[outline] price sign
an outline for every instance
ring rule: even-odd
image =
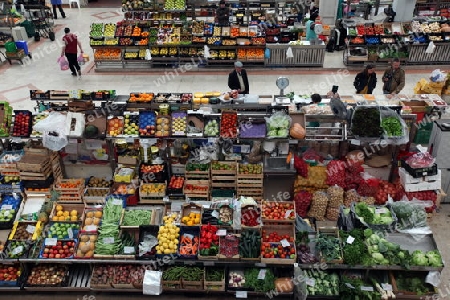
[[[259,273],[258,274],[257,279],[262,280],[264,280],[266,275],[266,269],[260,269]]]
[[[393,289],[392,290],[392,285],[387,283],[382,283],[381,286],[383,290],[388,291],[392,291]]]
[[[373,287],[366,286],[362,286],[360,287],[361,291],[365,291],[372,292],[374,291]]]
[[[113,199],[112,202],[113,205],[123,205],[123,200],[121,199]]]
[[[282,246],[285,247],[289,247],[290,245],[290,243],[285,239],[283,239],[280,241]]]
[[[206,261],[203,263],[205,267],[208,266],[213,266],[216,264],[212,261]]]
[[[26,228],[26,231],[31,234],[34,234],[36,227],[32,225],[28,225]]]
[[[3,212],[3,215],[6,217],[10,215],[10,211],[8,210],[7,210]]]
[[[95,231],[97,230],[97,226],[95,225],[87,225],[86,227],[85,225],[85,230],[88,231]]]
[[[228,232],[224,229],[219,229],[218,231],[217,229],[216,235],[219,236],[225,236],[227,233]]]
[[[73,239],[74,235],[73,230],[72,228],[68,228],[68,235],[69,239]]]
[[[214,138],[210,137],[209,139],[208,137],[208,143],[212,143],[211,144],[216,142],[216,138]]]
[[[294,263],[294,267],[297,268],[299,266],[298,263]]]
[[[289,218],[289,217],[292,212],[292,210],[287,210],[285,213],[284,219],[285,217],[285,219]]]
[[[168,196],[164,196],[163,199],[164,202],[169,202],[170,200]]]
[[[236,298],[247,298],[247,291],[236,291]]]
[[[307,278],[306,281],[306,285],[313,287],[315,286],[315,279],[313,278]]]
[[[113,244],[115,240],[114,241],[114,237],[107,237],[103,238],[103,243],[106,244]]]
[[[355,238],[351,236],[348,236],[347,240],[345,241],[349,244],[352,244],[355,240]]]
[[[24,248],[22,245],[20,246],[19,246],[13,249],[12,253],[13,255],[17,255],[23,252]]]
[[[127,143],[134,143],[135,138],[133,137],[126,137],[126,139],[125,139]]]
[[[212,217],[217,218],[219,217],[219,212],[216,210],[214,210],[211,214]]]
[[[1,210],[11,210],[12,209],[12,205],[2,205],[1,208]]]
[[[125,246],[124,249],[124,254],[134,254],[135,252],[135,251],[134,247],[129,246]]]
[[[264,263],[255,263],[255,267],[259,267],[264,268],[266,267],[266,264]]]
[[[349,283],[345,283],[345,285],[349,288],[354,289],[354,286],[353,285]]]
[[[45,241],[45,245],[48,246],[56,246],[57,244],[57,238],[46,238]]]
[[[388,210],[384,207],[379,207],[381,208],[376,208],[375,213],[382,214],[382,213],[386,213],[387,211]]]

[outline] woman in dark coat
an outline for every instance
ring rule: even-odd
[[[370,64],[366,66],[366,67],[363,71],[357,74],[354,81],[354,86],[356,89],[356,93],[359,94],[372,94],[372,93],[376,86],[377,80],[375,70],[375,66]]]

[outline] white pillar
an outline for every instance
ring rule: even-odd
[[[412,20],[413,15],[416,3],[416,0],[393,0],[392,8],[396,13],[396,15],[394,19],[395,22],[407,22]]]
[[[339,0],[323,0],[319,2],[319,15],[323,24],[329,25],[333,25],[335,24],[338,8]]]

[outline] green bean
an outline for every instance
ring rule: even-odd
[[[135,226],[146,225],[150,225],[151,223],[152,210],[147,210],[138,209],[134,210],[125,210],[124,215],[122,223],[123,226]]]

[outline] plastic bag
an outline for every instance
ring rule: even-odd
[[[48,117],[38,122],[33,126],[33,130],[37,131],[43,134],[43,146],[48,148],[54,151],[59,151],[68,144],[68,140],[65,134],[66,119],[66,115],[62,114],[58,112],[51,112]]]
[[[426,49],[425,53],[430,54],[432,54],[434,51],[436,47],[437,46],[435,46],[433,41],[431,41],[428,45],[427,49]]]
[[[77,58],[78,63],[81,65],[85,63],[85,59],[84,58],[83,53],[80,53],[80,54]]]
[[[152,60],[151,52],[150,49],[146,49],[145,58],[145,60]]]
[[[286,58],[292,58],[294,57],[293,52],[291,47],[288,47],[287,51],[286,52]]]
[[[146,270],[144,275],[143,284],[143,294],[146,295],[160,295],[162,292],[162,271],[156,271]]]
[[[398,221],[396,225],[396,229],[400,232],[412,229],[421,229],[424,235],[430,231],[427,222],[427,214],[425,210],[425,204],[429,202],[433,205],[432,201],[427,201],[422,201],[415,199],[413,201],[409,201],[406,197],[402,197],[404,198],[400,201],[390,203],[390,205],[397,217]],[[420,233],[417,230],[416,233]]]
[[[383,138],[389,141],[390,144],[400,145],[409,143],[409,133],[408,128],[405,121],[393,110],[387,107],[380,107],[381,125],[382,130],[383,128]]]
[[[61,56],[60,56],[57,61],[57,62],[60,66],[60,68],[63,72],[64,71],[69,69],[69,64],[66,58],[67,57]]]
[[[411,168],[425,168],[433,166],[435,162],[435,158],[428,152],[422,153],[424,152],[418,152],[407,159],[406,162]]]
[[[446,79],[446,74],[439,69],[435,69],[431,74],[430,76],[430,80],[433,82],[444,82]]]
[[[271,56],[271,52],[269,48],[266,48],[264,54],[264,58],[265,58],[269,59]]]
[[[211,56],[209,49],[210,48],[206,45],[204,45],[204,58],[210,58]]]
[[[268,129],[268,132],[267,137],[270,138],[285,138],[289,136],[289,131],[291,123],[292,118],[288,115],[287,115],[285,111],[277,111],[268,118],[265,118]]]

